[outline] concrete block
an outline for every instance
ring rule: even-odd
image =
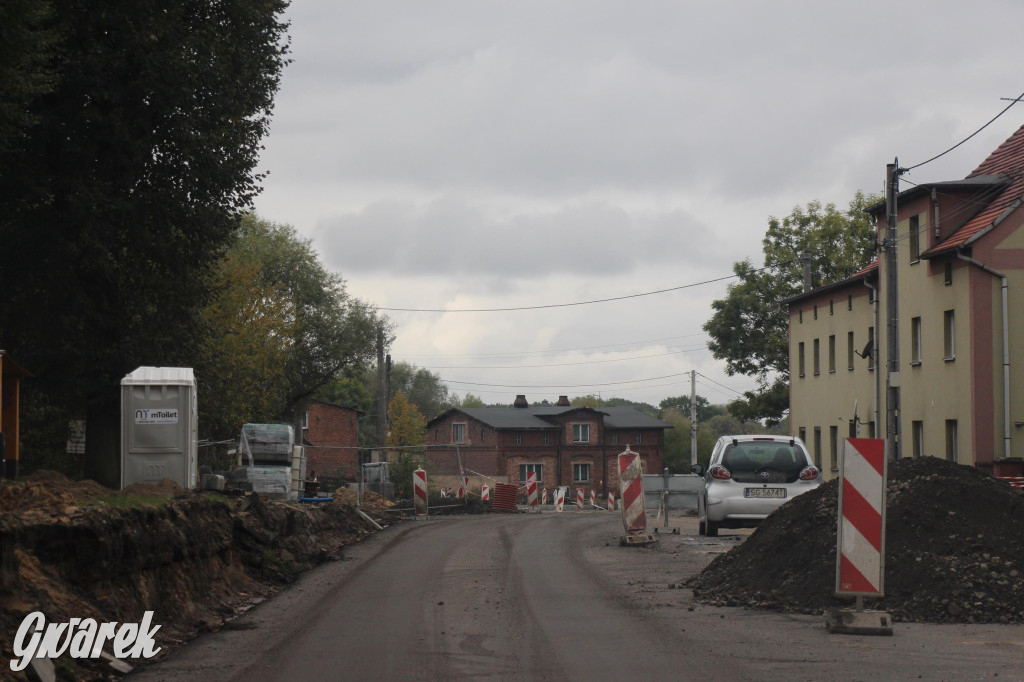
[[[826,627],[829,633],[836,634],[846,634],[892,636],[893,632],[891,616],[884,611],[847,609],[834,608],[829,610],[826,615]]]

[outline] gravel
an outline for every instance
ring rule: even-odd
[[[884,598],[867,599],[866,608],[885,610],[898,622],[965,623],[1024,623],[1024,489],[1016,489],[978,469],[930,457],[903,460],[889,466],[887,505]],[[851,599],[834,597],[838,480],[833,480],[788,502],[771,515],[743,544],[720,556],[686,583],[698,601],[715,605],[741,606],[799,613],[820,613],[831,607],[849,605]]]

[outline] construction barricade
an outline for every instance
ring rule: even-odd
[[[622,500],[622,520],[626,535],[622,537],[621,545],[640,545],[654,543],[654,537],[646,533],[646,513],[643,490],[643,479],[640,455],[627,447],[626,451],[618,455],[620,487],[620,493]]]
[[[518,487],[514,485],[499,482],[495,482],[494,493],[494,498],[492,502],[492,508],[496,511],[513,512],[517,511],[516,502],[518,494]]]
[[[426,472],[421,468],[417,468],[413,473],[414,501],[415,514],[419,516],[426,516],[428,513],[428,506],[427,485]]]

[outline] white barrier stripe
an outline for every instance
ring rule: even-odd
[[[880,575],[881,558],[879,553],[845,517],[842,520],[842,555],[878,590],[879,586],[877,582]]]
[[[881,513],[881,502],[883,495],[883,478],[864,458],[851,447],[847,450],[843,476],[865,499],[877,513]]]
[[[631,520],[629,525],[632,525],[632,522],[646,512],[643,496],[640,496],[627,508],[626,513],[627,518]]]

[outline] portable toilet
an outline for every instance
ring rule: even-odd
[[[136,483],[157,483],[166,478],[172,479],[184,488],[195,488],[197,483],[197,461],[198,429],[196,383],[192,368],[158,367],[139,367],[121,380],[121,488]]]

